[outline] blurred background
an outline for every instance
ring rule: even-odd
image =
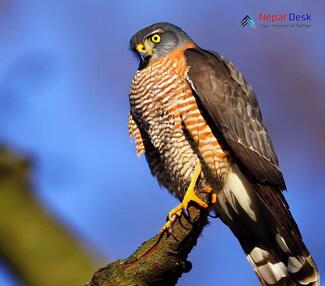
[[[324,172],[325,168],[325,80],[325,1],[244,1],[160,1],[92,1],[0,0],[0,144],[5,144],[21,154],[27,154],[33,163],[31,178],[34,193],[42,206],[91,252],[99,254],[103,266],[110,261],[128,256],[144,241],[155,235],[163,224],[167,214],[178,202],[162,189],[151,175],[144,158],[137,159],[134,143],[129,140],[127,127],[129,106],[128,97],[130,82],[137,68],[138,62],[128,49],[129,39],[137,30],[155,22],[166,21],[179,25],[202,47],[215,50],[231,60],[242,72],[257,94],[266,124],[273,140],[288,187],[286,197],[306,243],[312,253],[321,273],[325,270]],[[237,241],[226,227],[218,220],[212,220],[189,257],[193,265],[193,270],[179,280],[179,285],[259,285]],[[259,12],[274,13],[308,13],[312,15],[311,28],[261,28],[257,20]],[[0,253],[0,285],[7,286],[23,285],[14,269],[2,258]],[[256,20],[257,28],[241,27],[240,21],[247,13]],[[11,213],[1,213],[9,218]]]

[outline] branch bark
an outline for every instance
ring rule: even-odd
[[[30,161],[1,146],[0,147],[0,256],[20,279],[24,285],[63,285],[84,285],[96,267],[90,259],[90,255],[84,249],[64,227],[56,222],[41,206],[35,198],[29,181],[30,169]],[[201,232],[207,223],[207,212],[193,205],[188,208],[188,216],[183,215],[176,219],[172,227],[172,234],[158,234],[144,243],[129,257],[123,260],[118,260],[95,272],[88,286],[104,286],[109,285],[118,286],[168,286],[175,285],[180,277],[191,270],[191,264],[187,259],[189,253],[196,244]]]
[[[96,264],[91,260],[91,256],[77,240],[60,224],[47,213],[40,205],[32,192],[32,188],[29,182],[30,168],[31,162],[2,146],[0,146],[0,257],[18,277],[23,283],[23,285],[29,285],[38,286],[43,285],[52,286],[63,285],[61,286],[84,285],[89,279],[96,268]]]
[[[189,253],[196,244],[199,237],[204,227],[208,221],[207,217],[208,215],[207,211],[198,208],[193,205],[189,207],[189,217],[183,215],[176,220],[172,227],[172,234],[158,234],[151,239],[142,244],[131,256],[123,260],[118,260],[95,272],[91,281],[87,286],[109,286],[113,285],[126,286],[170,286],[175,285],[180,277],[191,270],[191,264],[187,259]]]

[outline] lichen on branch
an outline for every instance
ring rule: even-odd
[[[86,286],[107,286],[111,285],[128,286],[170,286],[175,285],[180,277],[191,270],[191,264],[187,259],[189,253],[196,244],[199,237],[204,227],[207,223],[208,212],[199,208],[192,204],[188,210],[188,215],[183,214],[174,221],[171,234],[164,232],[163,234],[159,233],[149,240],[145,242],[129,257],[123,260],[118,260],[96,271],[91,280]]]

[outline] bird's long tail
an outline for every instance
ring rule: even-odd
[[[254,240],[238,236],[240,242],[246,254],[249,261],[263,285],[288,286],[318,286],[320,282],[319,274],[313,259],[303,241],[299,230],[292,216],[288,206],[282,193],[270,189],[273,187],[257,186],[257,191],[260,197],[268,208],[269,218],[267,214],[264,218],[267,223],[269,232],[268,239],[260,239],[256,236]]]
[[[315,286],[319,285],[319,277],[317,269],[311,256],[289,256],[289,255],[281,260],[275,256],[272,250],[264,246],[260,245],[258,246],[251,247],[246,252],[248,260],[252,266],[258,277],[263,285],[288,286],[299,286],[304,285]]]
[[[250,183],[247,179],[238,169],[234,169],[227,177],[222,191],[218,195],[218,203],[216,206],[216,211],[220,217],[230,228],[239,241],[263,286],[318,286],[320,282],[317,268],[311,256],[302,239],[299,229],[292,216],[287,203],[282,192],[274,186],[256,183]]]

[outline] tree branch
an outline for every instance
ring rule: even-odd
[[[172,227],[172,235],[166,233],[162,234],[158,234],[151,239],[142,244],[129,258],[122,260],[118,260],[112,263],[107,266],[96,271],[91,281],[87,286],[107,286],[111,285],[128,286],[169,286],[176,285],[178,279],[185,273],[191,271],[191,264],[187,259],[188,255],[197,242],[199,236],[207,222],[207,211],[198,208],[192,204],[189,209],[189,219],[184,214],[176,220]]]
[[[96,264],[91,260],[91,256],[77,240],[68,232],[66,228],[53,219],[40,205],[34,195],[29,180],[31,161],[19,156],[5,147],[0,145],[0,257],[18,277],[24,285],[70,286],[75,285],[83,285],[89,278],[96,268]]]

